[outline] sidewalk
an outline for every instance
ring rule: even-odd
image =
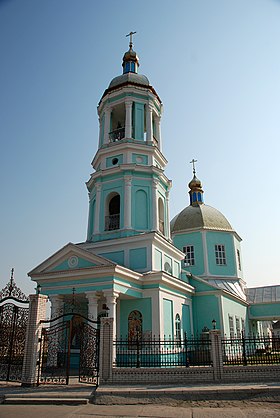
[[[280,383],[278,382],[252,384],[250,383],[239,383],[234,385],[228,384],[195,385],[179,386],[175,385],[161,386],[150,385],[128,386],[103,386],[96,389],[89,385],[77,384],[67,386],[43,385],[39,387],[26,388],[14,383],[6,383],[0,382],[0,403],[11,404],[62,404],[79,405],[88,403],[92,403],[100,405],[123,405],[161,403],[169,403],[175,401],[248,401],[275,402],[280,404]]]

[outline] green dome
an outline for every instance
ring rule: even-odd
[[[210,206],[203,204],[195,206],[191,205],[182,210],[179,214],[174,217],[171,222],[171,232],[174,233],[181,232],[189,230],[198,229],[208,229],[226,231],[233,231],[232,227],[228,221],[223,214],[216,209]]]
[[[108,89],[112,88],[125,83],[140,84],[140,85],[149,86],[149,82],[148,78],[144,75],[139,74],[131,72],[130,72],[123,74],[114,78],[110,83]]]

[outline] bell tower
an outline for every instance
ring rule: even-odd
[[[87,242],[94,242],[114,239],[156,231],[170,241],[169,214],[169,192],[171,184],[163,172],[167,162],[161,151],[160,123],[162,112],[162,103],[155,89],[151,86],[147,77],[138,73],[139,59],[133,48],[132,37],[133,31],[130,35],[129,50],[123,55],[123,74],[114,78],[105,91],[98,105],[99,129],[99,143],[97,152],[92,162],[95,171],[87,183],[90,198]]]

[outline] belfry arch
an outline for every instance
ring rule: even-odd
[[[106,200],[105,217],[105,230],[107,231],[114,230],[118,230],[120,227],[120,196],[118,193],[114,192],[110,193]]]

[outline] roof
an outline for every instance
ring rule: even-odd
[[[238,280],[217,279],[208,279],[210,280],[206,280],[211,284],[229,292],[240,298],[244,300],[246,300],[246,296]]]
[[[171,224],[171,232],[174,233],[187,230],[200,228],[220,230],[227,231],[233,231],[232,227],[224,215],[216,209],[208,205],[200,204],[201,205],[193,206],[191,205],[182,210],[179,214],[172,219]]]
[[[276,285],[274,286],[269,286],[250,288],[246,288],[245,291],[247,299],[247,301],[251,304],[263,303],[280,302],[280,285]]]
[[[124,83],[130,82],[131,83],[140,84],[145,86],[149,86],[149,82],[148,78],[144,75],[139,74],[130,72],[123,74],[112,79],[112,81],[110,83],[108,88],[111,89],[109,88],[115,87]]]

